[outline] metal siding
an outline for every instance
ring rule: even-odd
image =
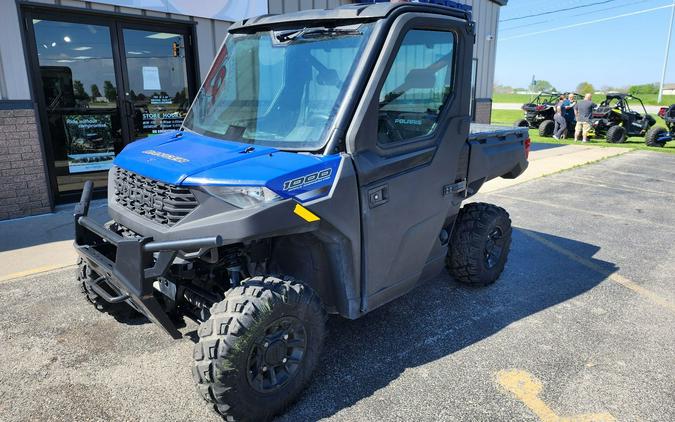
[[[119,12],[122,13],[136,15],[142,15],[143,11],[144,10],[134,8],[124,7],[118,7]]]
[[[30,88],[28,82],[28,76],[22,43],[21,35],[22,31],[22,25],[19,19],[17,5],[12,1],[0,1],[0,37],[3,41],[3,46],[0,50],[0,61],[2,64],[2,73],[0,76],[3,80],[1,84],[6,92],[2,92],[2,96],[6,99],[15,100],[26,100],[31,98]],[[7,46],[16,46],[11,49]]]
[[[283,0],[269,0],[268,5],[268,12],[271,14],[278,14],[283,13]]]
[[[216,47],[214,43],[214,37],[212,24],[210,19],[200,18],[194,18],[194,21],[197,22],[196,29],[198,56],[198,64],[201,77],[204,78],[207,74],[211,63],[215,55]]]
[[[115,11],[115,6],[113,5],[91,2],[90,5],[92,10],[110,11],[109,12]]]
[[[227,29],[229,28],[230,24],[229,22],[221,21],[214,21],[215,30],[215,34],[214,41],[215,51],[217,51],[224,39],[227,33]],[[204,76],[206,74],[201,74]]]
[[[500,6],[495,3],[490,2],[489,6],[491,11],[489,20],[490,28],[489,34],[494,38],[490,41],[487,41],[489,54],[486,69],[487,67],[487,78],[486,83],[487,87],[487,91],[484,98],[491,98],[493,89],[494,81],[497,40],[496,36],[497,34],[497,28],[499,16],[499,10]]]

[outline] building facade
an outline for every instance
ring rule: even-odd
[[[50,212],[56,204],[77,201],[84,180],[92,179],[98,188],[105,189],[107,169],[115,155],[129,142],[178,128],[231,23],[247,17],[268,13],[281,13],[314,8],[330,8],[357,1],[347,0],[212,0],[205,2],[178,0],[1,0],[0,6],[0,120],[0,220]],[[476,121],[489,123],[499,9],[507,0],[461,0],[457,2],[470,5],[477,25],[477,40],[474,48],[472,113]]]

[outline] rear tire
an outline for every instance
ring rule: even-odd
[[[491,204],[481,203],[469,203],[461,209],[454,226],[449,253],[446,262],[447,269],[457,281],[472,285],[487,285],[496,281],[502,272],[506,263],[511,243],[512,229],[509,214],[502,208]]]
[[[199,340],[194,349],[193,375],[200,393],[205,400],[213,405],[215,410],[228,421],[249,420],[267,420],[284,409],[294,401],[307,384],[319,358],[324,339],[326,315],[318,297],[310,288],[289,278],[283,279],[266,276],[256,276],[243,281],[241,285],[227,292],[223,301],[212,306],[210,318],[201,325],[198,332]]]
[[[529,122],[525,119],[519,119],[514,122],[514,126],[519,127],[525,127],[529,128]]]
[[[622,126],[613,126],[608,129],[606,134],[606,138],[607,142],[612,143],[624,143],[626,139],[626,130]]]
[[[109,314],[118,320],[124,322],[132,319],[141,317],[141,314],[125,302],[117,303],[109,303],[102,298],[89,287],[87,283],[92,283],[100,277],[96,272],[95,272],[80,258],[77,263],[77,280],[83,297],[100,312]]]
[[[652,147],[664,147],[666,143],[665,141],[658,141],[658,138],[669,132],[664,128],[656,126],[652,126],[647,132],[645,136],[645,145]]]
[[[552,137],[555,127],[555,122],[552,120],[544,120],[539,126],[539,135],[543,137]]]

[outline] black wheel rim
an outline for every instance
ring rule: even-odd
[[[484,251],[485,255],[485,264],[488,269],[494,268],[498,263],[502,254],[503,248],[503,233],[500,227],[496,227],[488,234],[487,238]]]
[[[252,347],[247,364],[247,378],[250,385],[254,390],[263,393],[269,393],[277,390],[287,384],[298,372],[304,359],[307,342],[307,335],[303,323],[295,317],[287,316],[276,320],[267,326],[264,333]]]

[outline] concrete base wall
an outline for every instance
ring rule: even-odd
[[[51,211],[47,179],[35,113],[30,102],[24,102],[0,101],[0,220],[44,213]]]
[[[476,98],[474,106],[474,121],[477,123],[483,123],[487,124],[491,123],[492,99]]]

